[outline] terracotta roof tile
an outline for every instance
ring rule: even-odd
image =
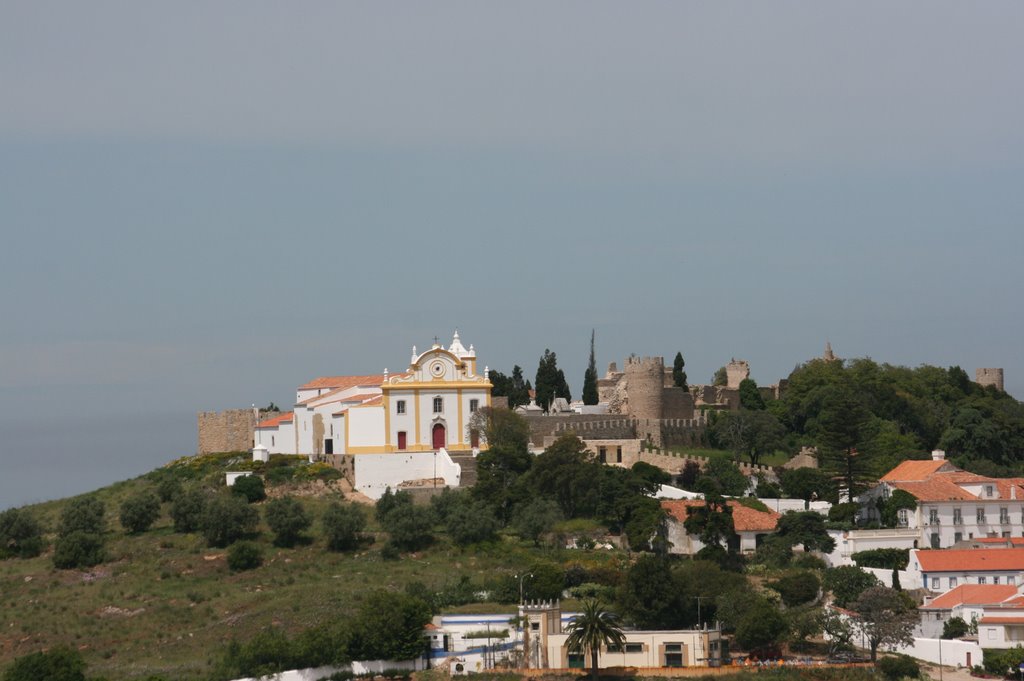
[[[375,374],[371,375],[343,376],[337,376],[319,377],[299,387],[299,390],[324,389],[325,388],[333,389],[349,388],[362,385],[371,385],[378,386],[383,382],[384,378],[383,374]]]
[[[1024,548],[1000,548],[998,549],[965,549],[919,550],[916,553],[922,572],[967,572],[990,571],[1024,571]]]
[[[970,493],[949,480],[939,476],[935,476],[930,479],[921,481],[890,481],[889,484],[898,489],[906,491],[921,501],[928,502],[933,502],[951,500],[968,500],[977,499],[976,495]]]
[[[885,482],[895,481],[922,481],[937,472],[945,466],[952,468],[951,464],[944,460],[908,460],[902,462],[880,479]]]
[[[921,609],[934,609],[947,610],[963,604],[974,605],[989,605],[1002,603],[1017,594],[1017,587],[1013,585],[990,585],[966,584],[957,587],[934,599],[927,605],[921,606]]]
[[[293,421],[293,412],[288,412],[262,421],[255,427],[260,428],[272,428],[279,427],[281,424]]]
[[[732,510],[734,528],[737,532],[744,531],[775,531],[780,514],[772,511],[766,512],[755,510],[733,501],[727,501],[728,505]],[[684,522],[688,514],[688,509],[703,507],[705,502],[701,500],[663,500],[660,505],[677,521]]]

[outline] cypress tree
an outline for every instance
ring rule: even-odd
[[[672,373],[674,386],[683,388],[684,390],[688,390],[687,380],[687,376],[684,370],[685,362],[681,353],[682,352],[677,352],[673,364],[673,371]]]
[[[592,333],[590,345],[590,351],[588,367],[585,373],[582,394],[582,400],[585,405],[597,405],[599,400],[597,386],[597,373],[595,353],[595,333],[592,328]]]
[[[557,367],[557,361],[556,354],[547,348],[540,360],[537,371],[535,384],[536,398],[537,405],[547,410],[556,397],[561,397],[571,401],[571,394],[563,371]]]

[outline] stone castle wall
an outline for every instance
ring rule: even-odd
[[[638,439],[659,447],[666,446],[697,446],[706,444],[706,419],[702,413],[691,419],[638,419],[630,417],[610,415],[566,415],[548,416],[531,414],[525,417],[530,426],[532,444],[537,447],[546,447],[560,435],[571,432],[585,440],[625,440]]]
[[[217,412],[199,412],[197,418],[198,445],[197,454],[236,451],[247,451],[253,447],[255,424],[255,419],[252,409],[237,409]]]

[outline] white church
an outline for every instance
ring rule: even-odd
[[[393,488],[411,479],[443,477],[449,486],[458,486],[459,466],[448,457],[447,450],[476,450],[481,446],[476,434],[468,431],[469,418],[477,409],[490,405],[491,386],[486,367],[479,373],[475,348],[462,346],[457,330],[448,349],[437,343],[421,354],[413,347],[409,368],[404,372],[367,375],[319,377],[298,387],[293,412],[259,422],[255,430],[256,450],[274,454],[296,454],[309,456],[310,461],[332,460],[334,455],[352,454],[357,489],[377,499],[388,485]]]

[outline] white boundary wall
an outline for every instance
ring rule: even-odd
[[[352,456],[356,489],[374,500],[379,499],[389,487],[394,491],[404,482],[434,478],[436,464],[436,477],[444,479],[444,484],[449,487],[459,487],[461,478],[461,466],[451,459],[444,448],[435,452],[424,452],[377,454],[357,454]]]
[[[901,589],[918,589],[923,588],[921,573],[916,572],[912,572],[901,569],[898,573]],[[865,567],[861,569],[870,574],[874,575],[884,586],[893,587],[892,580],[892,569],[886,569]]]
[[[383,660],[365,661],[354,661],[349,665],[321,667],[287,671],[256,678],[250,677],[234,680],[237,681],[315,681],[339,672],[350,673],[354,675],[379,674],[387,670],[396,670],[419,671],[426,668],[426,664],[423,659],[403,661],[387,661]]]
[[[983,654],[981,646],[972,641],[950,640],[941,640],[941,656],[943,666],[958,666],[965,667],[977,665],[981,665]],[[927,662],[939,663],[940,639],[928,638],[915,638],[914,643],[910,646],[898,648],[896,651]]]

